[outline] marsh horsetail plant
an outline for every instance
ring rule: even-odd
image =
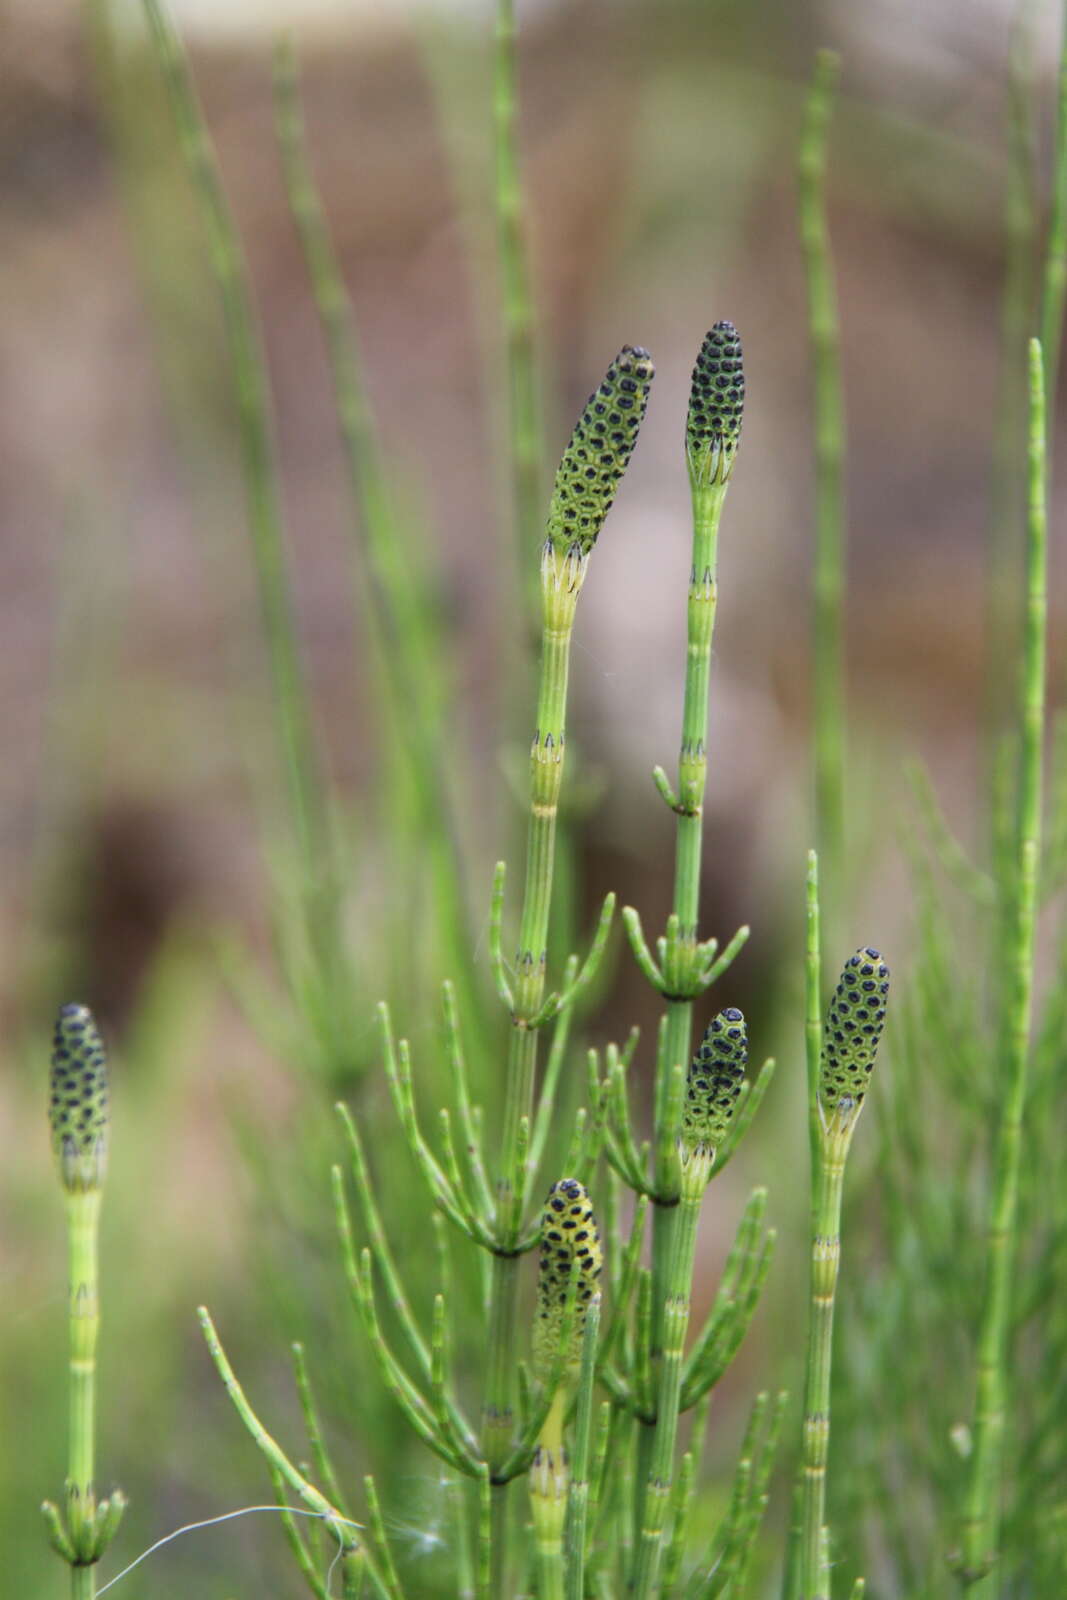
[[[718,1338],[739,1341],[752,1314],[770,1260],[771,1236],[760,1237],[763,1196],[753,1196],[736,1245],[745,1292],[733,1304],[737,1314],[727,1338],[723,1327],[703,1332],[680,1377],[681,1346],[688,1320],[688,1285],[702,1185],[696,1173],[711,1173],[713,1142],[696,1134],[698,1121],[705,1133],[726,1131],[696,1085],[705,1066],[717,1073],[723,1063],[716,1053],[732,1028],[744,1030],[743,1019],[727,1024],[725,1011],[714,1023],[685,1084],[692,1053],[693,1002],[727,969],[747,937],[747,927],[739,930],[720,953],[717,939],[699,939],[699,908],[712,641],[718,594],[717,564],[719,524],[740,441],[745,390],[741,343],[733,323],[720,320],[705,336],[693,370],[684,444],[692,507],[692,560],[687,609],[687,655],[677,789],[658,766],[653,774],[658,790],[677,818],[673,908],[654,955],[646,942],[637,911],[627,907],[624,920],[635,960],[667,1005],[657,1041],[652,1170],[647,1176],[629,1125],[622,1060],[616,1057],[604,1087],[606,1156],[622,1180],[652,1200],[653,1228],[650,1275],[640,1281],[634,1370],[608,1380],[639,1421],[635,1490],[638,1534],[634,1574],[635,1593],[648,1597],[655,1589],[670,1502],[679,1405],[692,1406],[705,1394],[724,1369],[708,1354]],[[738,1115],[731,1120],[730,1149],[758,1107],[774,1069],[768,1061],[751,1088],[738,1080]],[[677,1550],[684,1535],[685,1505],[679,1501],[671,1543]],[[684,1182],[688,1181],[690,1200],[682,1205]],[[743,1067],[744,1048],[733,1063]]]
[[[71,1600],[90,1600],[95,1592],[95,1567],[114,1535],[127,1503],[119,1490],[97,1504],[94,1486],[96,1351],[99,1323],[98,1268],[99,1213],[107,1164],[109,1133],[108,1085],[105,1053],[93,1017],[85,1006],[70,1003],[60,1010],[55,1025],[51,1066],[50,1121],[53,1150],[66,1199],[69,1257],[69,1449],[64,1518],[56,1504],[47,1501],[42,1508],[52,1545],[71,1568]]]
[[[826,1478],[829,1446],[833,1324],[840,1255],[840,1228],[843,1181],[848,1152],[864,1102],[884,1026],[889,985],[889,970],[878,950],[864,946],[847,960],[823,1023],[820,996],[820,949],[817,862],[813,851],[808,867],[807,1045],[812,1186],[810,1295],[806,1381],[799,1482],[797,1487],[798,1519],[786,1600],[830,1600],[830,1536],[826,1521]]]
[[[528,1174],[526,1153],[532,1120],[539,1030],[568,1004],[588,968],[572,977],[569,989],[545,999],[546,951],[558,806],[565,752],[565,715],[570,647],[577,602],[591,555],[636,442],[653,378],[653,365],[646,350],[628,345],[621,350],[583,410],[557,470],[541,560],[542,649],[536,723],[530,760],[530,805],[525,886],[514,972],[508,973],[498,955],[493,961],[497,988],[513,1019],[507,1065],[501,1162],[497,1174],[490,1315],[489,1364],[485,1403],[485,1449],[491,1475],[497,1486],[494,1549],[497,1581],[503,1582],[507,1548],[502,1470],[512,1446],[517,1253],[522,1235]],[[615,898],[609,897],[600,923],[605,935]],[[497,868],[496,906],[502,898],[503,865]]]

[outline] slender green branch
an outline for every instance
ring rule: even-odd
[[[1020,713],[1022,732],[1018,786],[1019,825],[1012,900],[1014,921],[1008,970],[1009,992],[1000,1047],[1002,1099],[995,1160],[994,1190],[988,1228],[987,1277],[979,1337],[973,1448],[956,1568],[964,1586],[981,1582],[997,1558],[1013,1279],[1016,1250],[1016,1220],[1031,1032],[1040,849],[1047,637],[1046,414],[1041,345],[1035,340],[1030,344],[1029,433],[1029,506],[1027,528],[1026,619]]]
[[[843,675],[844,513],[843,459],[845,434],[837,306],[826,207],[826,176],[828,128],[840,63],[833,52],[820,51],[807,103],[799,157],[799,197],[800,231],[806,275],[810,340],[813,359],[813,400],[815,424],[815,549],[813,629],[813,700],[816,842],[823,866],[825,917],[831,931],[836,932],[841,916],[845,851],[845,705]]]

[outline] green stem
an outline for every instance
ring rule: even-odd
[[[1014,878],[1012,944],[1008,966],[1009,994],[1000,1056],[1003,1062],[1003,1107],[997,1138],[993,1200],[988,1227],[988,1272],[979,1337],[973,1449],[965,1506],[958,1574],[965,1585],[981,1581],[996,1558],[1000,1516],[999,1506],[1006,1409],[1006,1373],[1010,1349],[1011,1291],[1016,1252],[1016,1220],[1031,1029],[1040,847],[1046,664],[1046,419],[1041,347],[1036,340],[1030,344],[1029,479],[1026,574],[1027,600],[1020,716],[1022,729],[1019,780],[1019,824]]]
[[[1052,178],[1052,201],[1042,278],[1040,312],[1040,340],[1046,375],[1045,389],[1047,413],[1046,441],[1048,445],[1055,416],[1059,363],[1067,283],[1067,15],[1063,22],[1059,69],[1055,147]]]
[[[844,697],[843,676],[844,521],[844,423],[838,318],[826,205],[827,132],[840,61],[834,53],[822,50],[818,56],[806,110],[799,160],[800,232],[807,286],[809,329],[813,362],[813,401],[815,424],[815,548],[813,626],[813,677],[814,772],[816,844],[823,864],[827,918],[831,931],[839,926],[843,890],[845,799]]]
[[[451,965],[462,988],[463,1012],[472,1019],[481,1015],[481,999],[464,952],[472,918],[463,885],[459,833],[431,686],[442,678],[441,661],[429,642],[433,629],[427,626],[427,605],[411,575],[411,551],[406,551],[391,499],[379,441],[363,377],[363,362],[352,308],[308,155],[293,52],[282,44],[275,55],[275,119],[289,206],[296,226],[328,354],[354,516],[351,524],[361,559],[357,566],[357,597],[368,620],[381,704],[378,727],[406,729],[396,742],[416,811],[420,850],[425,850],[433,876],[433,904],[444,941],[451,941]]]
[[[566,1561],[566,1600],[583,1600],[585,1589],[584,1579],[586,1532],[590,1486],[589,1479],[593,1400],[596,1388],[596,1362],[601,1302],[599,1293],[593,1297],[588,1309],[583,1337],[582,1358],[577,1398],[569,1492],[565,1525]]]
[[[562,588],[553,592],[550,580],[546,585],[545,620],[536,728],[531,751],[530,798],[526,877],[514,982],[514,1005],[508,1055],[500,1165],[498,1169],[496,1229],[498,1253],[494,1254],[490,1293],[488,1371],[484,1412],[486,1457],[492,1479],[499,1473],[512,1448],[518,1261],[515,1251],[522,1230],[523,1186],[515,1182],[524,1130],[531,1122],[538,1047],[538,1031],[530,1025],[544,999],[547,939],[557,814],[565,751],[565,713],[570,645],[578,587],[570,589],[565,575]],[[492,1553],[494,1593],[506,1593],[507,1551],[506,1484],[494,1480]],[[566,570],[580,558],[559,558]],[[584,560],[576,570],[578,586],[584,573]]]
[[[663,1343],[657,1386],[656,1422],[645,1494],[633,1585],[635,1600],[649,1600],[654,1592],[661,1553],[666,1512],[670,1496],[679,1411],[685,1341],[688,1328],[692,1274],[703,1183],[698,1181],[691,1189],[683,1179],[684,1189],[675,1220],[662,1321]],[[698,1156],[691,1159],[710,1171],[708,1159]]]
[[[813,1186],[810,1292],[811,1296],[801,1462],[800,1600],[829,1600],[829,1569],[825,1558],[826,1546],[825,1490],[830,1427],[830,1395],[833,1318],[840,1252],[840,1221],[844,1166],[852,1131],[840,1134],[832,1130],[821,1139]]]
[[[95,1544],[96,1514],[94,1482],[96,1353],[99,1325],[98,1268],[98,1242],[101,1193],[99,1189],[67,1193],[69,1284],[69,1447],[67,1492],[68,1530],[76,1552],[84,1556]],[[95,1565],[88,1564],[71,1567],[72,1596],[80,1600],[95,1594]]]
[[[712,644],[717,603],[717,551],[719,527],[727,484],[692,485],[693,541],[687,608],[687,651],[676,810],[677,817],[673,909],[677,929],[675,949],[669,950],[664,976],[667,999],[666,1027],[657,1072],[657,1109],[665,1106],[667,1077],[676,1066],[688,1067],[691,1054],[693,1000],[698,961],[697,948],[703,833],[703,812],[707,773],[707,734]],[[662,1347],[667,1284],[678,1196],[677,1168],[664,1162],[660,1152],[673,1150],[673,1129],[670,1141],[657,1138],[652,1241],[652,1358],[655,1365]],[[642,1427],[639,1435],[637,1489],[639,1500],[645,1496],[654,1444],[652,1428]],[[638,1526],[646,1519],[641,1511]]]
[[[510,486],[521,573],[528,571],[528,553],[537,548],[544,501],[542,478],[544,456],[535,347],[535,322],[523,225],[523,199],[517,152],[517,66],[515,0],[497,0],[494,34],[493,86],[493,116],[497,242],[508,379],[509,460]]]
[[[309,933],[325,950],[330,929],[323,926],[324,899],[333,891],[328,871],[327,830],[310,708],[299,656],[278,487],[273,457],[268,381],[240,243],[179,38],[160,0],[143,0],[150,30],[171,103],[182,153],[209,241],[209,258],[221,300],[236,397],[240,449],[249,522],[292,822],[308,897]]]
[[[1036,208],[1035,181],[1034,0],[1021,0],[1013,25],[1009,62],[1007,136],[1008,163],[1004,212],[1005,265],[1001,304],[999,370],[997,385],[986,581],[985,709],[988,765],[990,770],[1011,709],[1012,677],[1003,671],[1003,662],[1017,659],[1022,624],[1016,576],[1021,553],[1025,503],[1026,343],[1034,317]]]

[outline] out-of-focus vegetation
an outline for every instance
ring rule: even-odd
[[[101,1],[83,20],[20,16],[4,58],[5,414],[1,606],[5,658],[3,1183],[5,1315],[0,1320],[0,1545],[12,1594],[61,1592],[35,1509],[62,1482],[66,1400],[62,1230],[44,1115],[49,1027],[61,1000],[90,1003],[112,1048],[113,1154],[103,1221],[99,1463],[132,1501],[107,1573],[177,1525],[269,1498],[259,1459],[234,1420],[196,1328],[194,1306],[209,1302],[243,1382],[279,1437],[300,1437],[287,1344],[303,1341],[342,1478],[374,1471],[407,1592],[451,1593],[455,1494],[379,1388],[342,1284],[328,1192],[338,1094],[355,1105],[390,1232],[426,1323],[438,1266],[381,1074],[374,1002],[394,1003],[432,1109],[446,1087],[438,982],[461,983],[471,1063],[491,1118],[507,1034],[491,1002],[488,902],[493,859],[518,859],[531,650],[511,498],[491,193],[491,68],[484,21],[448,14],[296,41],[313,164],[358,325],[360,351],[324,344],[287,195],[263,41],[194,46],[192,58],[258,302],[275,414],[277,500],[253,508],[250,546],[239,462],[257,443],[233,394],[234,307],[225,319],[161,77],[138,18]],[[697,1510],[711,1527],[722,1511],[753,1392],[802,1385],[805,1274],[802,870],[810,837],[807,672],[813,525],[806,307],[793,186],[805,88],[816,44],[845,52],[829,180],[847,405],[849,801],[838,954],[873,936],[892,954],[899,1010],[847,1183],[829,1511],[841,1567],[884,1594],[942,1594],[967,1470],[992,1145],[1003,1081],[995,939],[922,842],[931,831],[902,774],[904,755],[925,755],[952,818],[994,877],[1012,839],[984,841],[1014,758],[991,735],[1010,727],[1022,576],[1022,400],[1000,415],[1002,330],[1020,360],[1048,213],[1054,22],[1039,14],[1011,120],[1006,18],[946,3],[901,30],[891,10],[632,4],[549,8],[523,19],[519,121],[547,454],[553,458],[604,354],[635,338],[657,353],[657,398],[584,601],[576,644],[554,949],[572,949],[610,887],[657,927],[671,904],[672,825],[646,776],[677,738],[689,524],[679,427],[695,345],[719,315],[743,328],[750,401],[721,562],[702,887],[708,932],[753,924],[731,985],[779,1078],[735,1165],[713,1192],[698,1245],[694,1320],[707,1309],[748,1188],[772,1175],[768,1215],[782,1234],[763,1309],[715,1401]],[[1053,925],[1064,852],[1061,758],[1050,818],[1039,1025],[1021,1187],[1022,1253],[1005,1525],[1013,1576],[981,1591],[1053,1596],[1062,1570],[1063,1474],[1062,967]],[[116,1594],[301,1593],[274,1518],[249,1518],[184,1537],[121,1583]],[[655,1029],[656,1010],[616,946],[576,1023],[560,1103],[571,1110],[584,1094],[583,1044]],[[1051,700],[1062,682],[1062,556],[1052,478]],[[754,1578],[776,1572],[790,1509],[782,1474]],[[477,1410],[482,1353],[458,1342],[459,1386]],[[455,1324],[479,1311],[480,1282],[457,1272]],[[401,656],[381,598],[402,608]],[[283,544],[292,594],[276,584]]]

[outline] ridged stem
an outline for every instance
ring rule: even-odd
[[[493,119],[497,242],[508,381],[509,477],[521,572],[528,571],[528,553],[537,548],[544,502],[542,479],[544,454],[535,348],[535,321],[523,220],[523,200],[518,159],[516,14],[515,0],[497,0],[493,52]]]
[[[67,1193],[69,1288],[69,1443],[67,1491],[68,1529],[76,1551],[92,1542],[96,1526],[94,1489],[96,1353],[99,1325],[98,1267],[98,1242],[101,1193],[99,1189]],[[95,1565],[71,1566],[71,1591],[76,1600],[85,1600],[95,1593]]]
[[[685,1341],[689,1323],[692,1274],[702,1189],[698,1192],[685,1192],[675,1212],[662,1321],[663,1344],[658,1373],[655,1429],[645,1490],[633,1585],[635,1600],[649,1600],[654,1593],[662,1547],[663,1534],[672,1481],[677,1432]]]
[[[565,750],[565,709],[576,590],[566,603],[546,607],[536,728],[531,751],[530,790],[526,877],[514,982],[514,1005],[508,1055],[500,1162],[497,1180],[497,1252],[493,1259],[490,1293],[488,1368],[484,1414],[486,1458],[492,1479],[510,1454],[513,1428],[512,1399],[516,1368],[516,1305],[519,1258],[513,1254],[521,1229],[524,1194],[515,1185],[524,1123],[531,1120],[538,1045],[537,1030],[530,1026],[544,999],[546,953],[557,813]],[[505,1593],[508,1543],[506,1485],[495,1481],[493,1500],[493,1593]]]
[[[702,862],[703,812],[707,773],[707,733],[712,643],[717,603],[717,542],[727,484],[695,485],[692,491],[692,560],[687,605],[687,651],[678,778],[675,865],[672,911],[677,918],[681,954],[676,973],[682,992],[676,998],[668,997],[663,1052],[657,1069],[661,1077],[679,1065],[687,1067],[691,1056],[693,1002],[683,992],[695,973],[683,969],[695,966]],[[662,1348],[663,1315],[677,1197],[677,1175],[658,1161],[654,1184],[652,1263],[653,1283],[653,1360]],[[647,1428],[639,1436],[638,1496],[643,1496],[652,1445]]]
[[[994,1192],[987,1237],[988,1272],[979,1336],[973,1447],[957,1571],[963,1584],[981,1583],[996,1557],[1000,1522],[1000,1496],[1006,1408],[1006,1372],[1010,1348],[1011,1292],[1016,1253],[1016,1220],[1031,1029],[1040,850],[1046,667],[1047,573],[1045,398],[1041,348],[1035,339],[1030,346],[1029,389],[1029,482],[1026,571],[1027,600],[1020,716],[1022,731],[1019,779],[1019,824],[1014,879],[1012,944],[1008,964],[1009,993],[1001,1048],[1003,1096],[995,1159]]]
[[[799,1563],[801,1600],[829,1600],[829,1572],[826,1560],[827,1536],[825,1509],[827,1464],[830,1429],[830,1397],[833,1321],[840,1252],[840,1222],[843,1180],[849,1137],[830,1134],[822,1139],[813,1184],[809,1327],[801,1460],[801,1525]]]
[[[806,280],[813,377],[815,488],[815,538],[813,628],[813,698],[815,823],[816,843],[823,869],[825,918],[832,933],[838,929],[843,891],[845,802],[845,707],[843,677],[844,524],[844,422],[838,317],[826,203],[827,134],[840,61],[833,52],[821,51],[818,56],[806,110],[799,157],[799,199],[800,233]]]

